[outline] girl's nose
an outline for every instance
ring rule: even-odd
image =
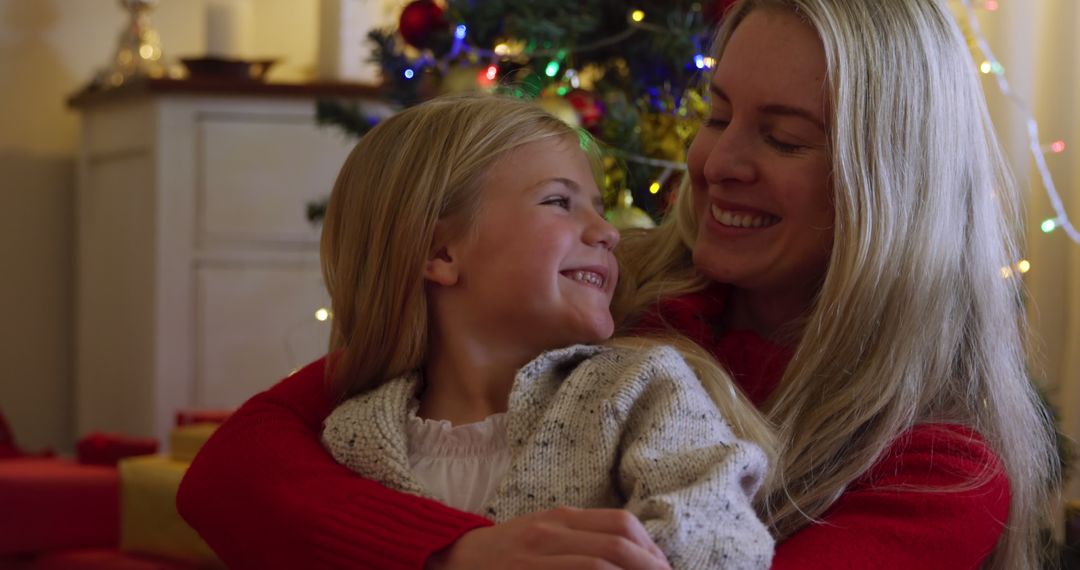
[[[584,234],[583,239],[589,246],[601,246],[610,251],[618,244],[620,237],[618,230],[607,221],[603,216],[598,213],[593,213],[588,226]]]

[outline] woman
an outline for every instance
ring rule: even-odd
[[[715,69],[709,83],[712,113],[689,150],[690,186],[660,229],[625,236],[619,249],[624,275],[614,309],[626,328],[675,328],[711,350],[780,430],[779,488],[758,506],[779,542],[773,568],[1034,568],[1039,515],[1058,474],[1047,421],[1024,374],[1022,314],[1016,280],[1001,278],[1000,269],[1018,259],[1014,237],[1017,203],[963,39],[944,5],[926,0],[749,0],[735,4],[717,35]],[[181,511],[226,561],[238,566],[366,564],[380,568],[546,566],[565,568],[570,560],[606,567],[656,568],[653,546],[635,521],[617,512],[556,510],[492,526],[486,521],[352,479],[321,452],[316,436],[330,404],[323,395],[319,362],[246,404],[206,447],[189,472],[178,499]],[[402,544],[394,528],[408,528],[414,538]]]

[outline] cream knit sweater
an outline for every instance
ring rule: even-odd
[[[507,475],[486,507],[486,515],[498,522],[558,506],[624,508],[636,515],[676,569],[720,568],[763,569],[770,567],[774,541],[751,507],[751,498],[761,484],[767,465],[764,453],[754,444],[736,439],[690,368],[674,348],[658,347],[642,351],[580,345],[544,353],[521,369],[514,380],[508,407],[509,437],[513,458]],[[405,426],[410,403],[420,388],[419,376],[410,374],[342,403],[324,422],[323,443],[336,459],[362,476],[407,493],[431,497],[410,472]]]

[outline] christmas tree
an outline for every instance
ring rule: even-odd
[[[565,121],[589,130],[602,144],[605,152],[606,180],[602,193],[611,219],[620,226],[649,225],[663,214],[684,165],[686,148],[707,109],[695,81],[712,63],[707,55],[713,27],[730,0],[695,2],[683,0],[530,0],[447,0],[443,6],[432,0],[415,0],[403,8],[397,29],[371,31],[372,60],[381,67],[383,99],[394,108],[405,108],[437,95],[473,90],[496,90],[532,100]],[[321,100],[317,113],[321,123],[336,125],[352,135],[361,136],[379,121],[356,102]],[[324,204],[311,204],[310,218],[319,219]]]

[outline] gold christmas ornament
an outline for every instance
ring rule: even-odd
[[[463,64],[459,64],[449,69],[442,77],[438,89],[438,94],[441,95],[479,91],[481,88],[478,82],[478,76],[483,70],[478,66]]]
[[[620,191],[619,200],[619,204],[614,208],[606,212],[605,217],[608,221],[619,230],[634,229],[645,229],[654,228],[656,225],[653,219],[644,211],[634,206],[631,194],[627,188]]]
[[[554,93],[550,92],[546,92],[539,97],[536,101],[537,105],[549,113],[558,118],[572,127],[580,127],[580,119],[578,113],[571,103]]]
[[[701,95],[694,90],[687,90],[677,104],[670,93],[661,97],[661,110],[656,110],[646,97],[638,101],[641,119],[639,126],[644,153],[647,157],[677,162],[685,162],[685,152],[701,121],[708,111],[707,105]]]

